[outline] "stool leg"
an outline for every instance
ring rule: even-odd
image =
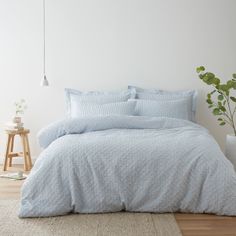
[[[3,170],[6,171],[7,169],[8,157],[10,146],[10,141],[11,137],[9,134],[8,137],[6,148],[6,152],[5,157],[4,166]]]
[[[14,144],[14,135],[11,136],[10,145],[10,152],[12,153],[13,152]],[[9,167],[13,166],[12,165],[12,156],[9,160]]]
[[[28,164],[27,155],[27,151],[25,139],[25,135],[20,135],[22,143],[23,148],[24,162],[24,170],[27,171],[28,169]]]
[[[31,169],[32,167],[32,163],[30,149],[28,137],[27,133],[25,136],[27,149],[28,157],[29,168]]]

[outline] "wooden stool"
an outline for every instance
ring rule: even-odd
[[[6,130],[7,136],[8,134],[8,139],[6,147],[6,151],[5,158],[4,166],[3,170],[6,171],[7,169],[7,164],[10,168],[12,165],[12,158],[15,157],[24,157],[24,169],[25,171],[29,171],[32,167],[31,157],[29,143],[28,138],[28,134],[31,132],[27,129],[22,129],[24,130],[14,131]],[[14,141],[15,135],[19,135],[20,136],[23,148],[23,152],[17,152],[19,153],[13,152],[14,145]]]

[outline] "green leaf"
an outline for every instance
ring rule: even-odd
[[[209,85],[216,84],[214,85],[218,85],[218,83],[219,81],[216,79],[214,74],[210,72],[207,72],[207,74],[206,72],[202,78],[203,81]]]
[[[219,86],[219,89],[225,92],[228,91],[228,86],[225,84],[223,84]]]
[[[213,111],[213,114],[216,115],[221,115],[220,109],[219,108],[215,108]]]
[[[215,77],[215,75],[213,73],[209,72],[208,71],[207,76],[209,79],[214,79]]]
[[[236,89],[236,80],[232,80],[233,83],[232,86],[233,89]]]
[[[213,104],[212,100],[208,98],[206,101],[207,103],[211,105],[212,104]]]
[[[223,106],[221,106],[219,107],[221,111],[226,112],[226,108]]]
[[[201,66],[196,68],[196,72],[199,73],[205,71],[205,70],[204,66]]]
[[[207,84],[209,85],[213,84],[214,80],[214,78],[211,78],[206,75],[203,77],[203,81]]]
[[[215,85],[219,85],[220,83],[220,79],[215,77],[213,80],[213,82]]]
[[[219,95],[218,98],[218,100],[222,101],[224,98],[224,96],[223,95]]]
[[[229,80],[228,82],[227,80],[227,84],[228,88],[232,88],[232,87],[234,83],[232,80]]]
[[[236,102],[236,98],[234,97],[230,97],[230,99],[234,102]]]
[[[231,76],[234,76],[232,77],[236,79],[236,73],[235,73]]]
[[[202,74],[199,74],[199,78],[202,79],[204,79],[202,78],[206,75]]]
[[[227,123],[223,121],[223,122],[220,123],[220,126],[223,126]]]
[[[208,108],[211,108],[215,106],[211,104],[211,105],[208,106]]]
[[[219,121],[223,121],[223,119],[221,118],[216,119]]]
[[[220,83],[220,79],[215,77],[214,79],[214,83],[215,85],[219,85]]]

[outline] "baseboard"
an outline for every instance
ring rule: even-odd
[[[13,158],[12,163],[13,164],[24,164],[24,159],[22,158]],[[5,158],[4,157],[0,157],[0,165],[3,165],[4,163]],[[32,162],[33,164],[36,160],[36,157],[32,157],[31,160],[32,158]]]

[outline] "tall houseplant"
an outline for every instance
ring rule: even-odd
[[[232,79],[228,80],[226,83],[222,83],[220,79],[212,72],[206,72],[204,66],[201,66],[196,68],[199,77],[203,82],[212,87],[212,91],[207,94],[206,102],[208,103],[208,107],[212,110],[212,112],[217,118],[219,125],[223,126],[227,124],[232,128],[233,135],[227,135],[226,144],[226,155],[231,161],[236,168],[236,117],[235,119],[236,113],[236,97],[232,95],[235,90],[236,92],[236,74],[232,74]]]

